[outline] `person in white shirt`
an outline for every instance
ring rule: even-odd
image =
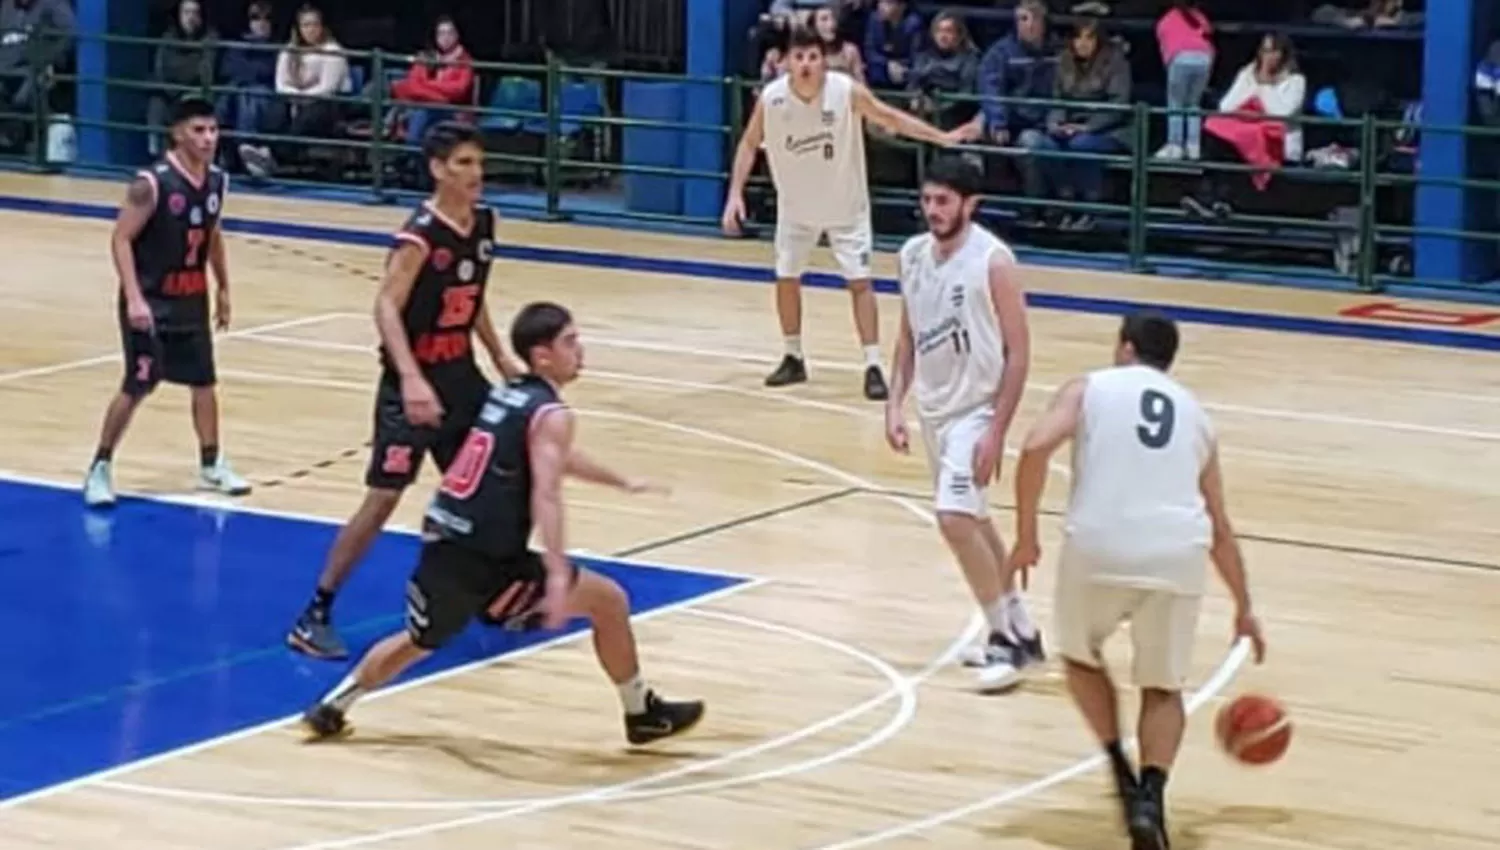
[[[958,144],[974,135],[967,126],[946,133],[875,98],[869,89],[843,72],[828,71],[824,40],[813,30],[801,26],[791,33],[786,60],[787,72],[763,89],[737,147],[721,224],[726,235],[739,235],[745,216],[744,189],[763,143],[775,188],[778,208],[775,238],[777,311],[785,343],[785,357],[765,382],[768,387],[805,382],[807,375],[801,341],[801,280],[813,248],[825,235],[852,295],[855,323],[864,352],[864,396],[875,401],[887,398],[889,390],[881,373],[877,306],[869,272],[873,243],[862,118],[869,120],[898,135],[942,145]]]
[[[1027,436],[1016,471],[1017,533],[1010,568],[1025,572],[1039,560],[1038,513],[1051,455],[1065,440],[1073,443],[1072,484],[1056,581],[1055,630],[1071,696],[1109,758],[1128,829],[1136,850],[1165,850],[1168,845],[1163,802],[1165,783],[1183,737],[1185,718],[1181,692],[1188,674],[1206,577],[1205,560],[1213,561],[1235,604],[1235,633],[1252,641],[1257,664],[1264,658],[1264,641],[1252,608],[1242,558],[1226,508],[1215,436],[1208,416],[1192,393],[1167,374],[1178,349],[1179,333],[1173,320],[1149,310],[1123,319],[1112,368],[1098,370],[1064,384]],[[1134,682],[1141,691],[1139,778],[1121,749],[1115,688],[1101,660],[1103,642],[1127,619],[1131,625]]]
[[[1014,255],[1004,243],[972,220],[983,182],[980,167],[959,157],[944,156],[931,163],[921,189],[921,206],[930,230],[907,241],[897,258],[903,306],[892,371],[892,392],[886,408],[887,440],[896,451],[907,453],[910,442],[902,407],[909,387],[913,389],[934,484],[937,523],[990,627],[989,640],[966,662],[979,668],[980,691],[1005,690],[1019,683],[1023,668],[1045,659],[1040,637],[1007,570],[1004,545],[987,512],[986,487],[998,474],[1007,432],[1021,397],[1029,365],[1029,340],[1024,297],[1016,277]]]

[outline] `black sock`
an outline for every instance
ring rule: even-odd
[[[1141,770],[1141,787],[1155,799],[1161,799],[1167,780],[1167,771],[1159,766],[1147,766]]]
[[[108,462],[112,460],[113,451],[113,447],[106,447],[101,445],[97,449],[94,458],[94,463],[103,462]]]
[[[217,464],[219,457],[219,447],[216,445],[206,445],[201,447],[200,452],[200,462],[203,467],[211,467]]]
[[[1118,739],[1105,744],[1105,750],[1117,778],[1124,780],[1129,780],[1127,784],[1135,784],[1135,774],[1129,762]]]
[[[307,610],[316,618],[326,621],[335,597],[335,592],[318,586]]]

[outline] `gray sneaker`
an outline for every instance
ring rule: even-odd
[[[303,613],[287,636],[287,643],[293,649],[311,657],[328,660],[341,660],[348,657],[347,647],[329,621],[317,616],[310,610]]]
[[[112,483],[111,464],[106,460],[98,460],[89,469],[83,487],[83,494],[86,505],[90,507],[107,507],[115,505],[116,497]]]

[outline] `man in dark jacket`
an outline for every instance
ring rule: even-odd
[[[231,124],[237,135],[255,134],[263,131],[265,113],[275,89],[275,77],[278,54],[271,41],[273,8],[269,2],[254,2],[249,6],[247,28],[238,41],[225,45],[220,74],[223,84],[236,90],[221,97],[218,110]]]
[[[1049,33],[1045,5],[1039,0],[1024,0],[1016,7],[1014,32],[991,46],[985,53],[980,63],[979,90],[982,100],[981,117],[985,138],[997,145],[1009,145],[1018,141],[1021,134],[1028,131],[1042,131],[1049,110],[1043,105],[1014,105],[1003,102],[1000,98],[1050,98],[1053,92],[1059,46]]]
[[[38,93],[35,89],[35,77],[61,62],[72,49],[72,35],[76,30],[76,18],[67,0],[0,0],[0,111],[27,113],[31,111]],[[15,143],[21,132],[30,128],[0,122],[0,148],[8,147]]]
[[[870,17],[865,36],[864,57],[867,70],[866,74],[870,87],[876,89],[897,89],[905,87],[916,55],[922,44],[923,25],[920,15],[909,7],[906,0],[880,0],[875,14]]]

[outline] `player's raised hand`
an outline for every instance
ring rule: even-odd
[[[402,381],[402,395],[404,412],[407,418],[413,425],[435,427],[441,423],[443,408],[435,392],[427,381],[420,376],[413,376]]]
[[[731,194],[726,200],[725,207],[722,215],[721,224],[723,231],[726,235],[737,236],[743,232],[741,226],[746,216],[743,197],[737,194]]]
[[[885,418],[887,442],[894,451],[903,454],[908,454],[910,450],[910,442],[909,431],[903,414],[899,408],[894,405],[887,404]]]
[[[997,477],[1004,448],[1004,437],[996,428],[989,428],[975,447],[973,472],[976,485],[982,487],[987,486]]]

